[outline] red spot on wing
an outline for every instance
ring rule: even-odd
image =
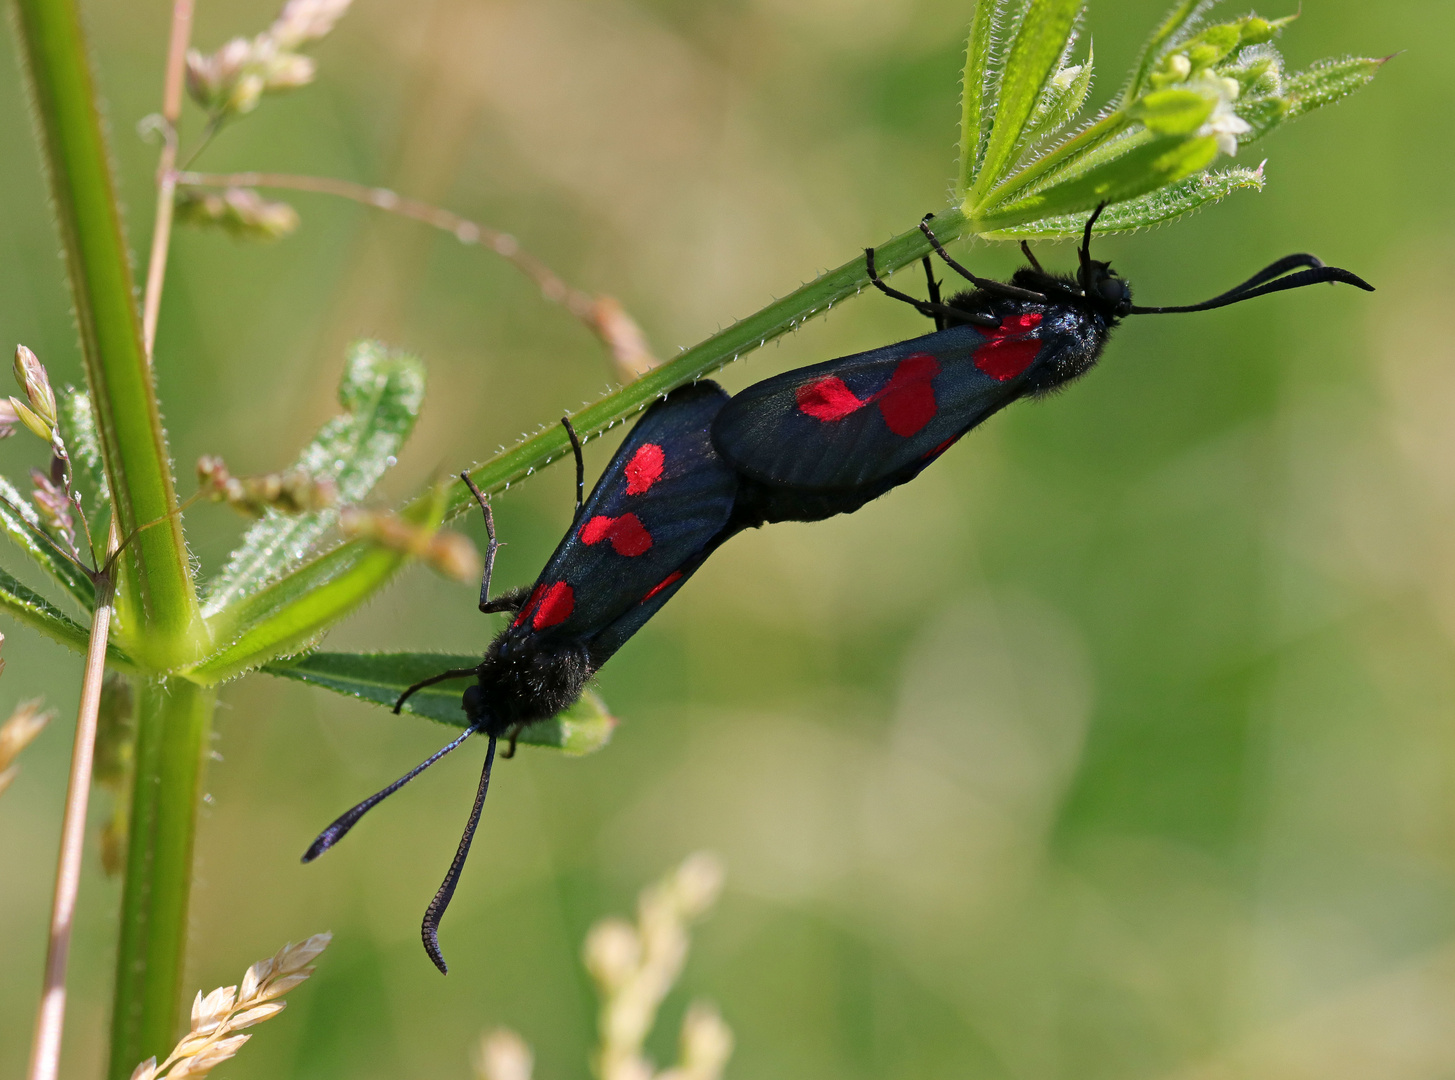
[[[664,450],[659,444],[645,443],[637,449],[625,467],[625,472],[627,479],[627,494],[633,495],[645,493],[662,477],[664,463]]]
[[[974,352],[974,364],[979,370],[998,381],[1007,381],[1019,375],[1029,367],[1040,351],[1041,343],[1038,339],[1021,336],[1036,328],[1042,322],[1042,315],[1036,311],[1006,318],[999,327],[979,331],[990,339]]]
[[[548,587],[538,586],[534,595],[539,594],[531,621],[532,628],[539,631],[558,624],[566,620],[574,608],[574,592],[566,582],[557,582]]]
[[[683,575],[680,571],[673,571],[645,595],[640,603],[645,603],[660,592],[682,579]]]
[[[518,627],[524,624],[539,604],[546,587],[542,584],[538,584],[533,590],[525,603],[519,610],[515,618],[512,622],[512,628]]]
[[[860,399],[838,377],[828,377],[810,385],[800,387],[796,394],[799,411],[825,422],[839,421],[869,403]]]
[[[932,381],[941,369],[939,363],[929,354],[914,354],[904,359],[896,368],[887,385],[874,397],[889,429],[897,435],[908,437],[915,435],[933,418],[937,410]]]
[[[930,451],[923,455],[922,460],[927,460],[932,459],[938,456],[959,440],[962,434],[958,434],[945,440]]]
[[[615,518],[601,515],[593,517],[584,524],[579,533],[580,540],[589,547],[608,540],[616,554],[633,557],[643,554],[653,546],[653,538],[634,513],[628,513]]]
[[[907,437],[914,435],[933,418],[937,410],[932,381],[941,369],[938,362],[929,354],[914,354],[899,362],[884,388],[866,399],[859,399],[840,378],[831,376],[799,388],[796,395],[799,411],[825,422],[839,421],[871,403],[877,403],[887,425],[895,434]]]

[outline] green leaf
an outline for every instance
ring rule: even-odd
[[[389,350],[378,342],[359,342],[351,348],[339,390],[339,400],[348,412],[328,422],[292,466],[315,478],[335,481],[342,504],[357,503],[366,497],[393,462],[416,421],[423,400],[425,380],[423,365],[414,357]],[[290,516],[271,511],[249,530],[222,572],[209,585],[202,612],[209,618],[294,569],[306,558],[314,544],[338,521],[338,508]]]
[[[207,686],[228,679],[282,655],[301,652],[339,620],[366,601],[412,559],[404,553],[360,540],[339,546],[268,587],[238,600],[214,620],[215,639],[228,644],[188,672],[188,677]],[[426,527],[438,527],[446,505],[445,490],[438,486],[400,514],[410,523]]]
[[[109,506],[110,494],[90,397],[86,391],[68,388],[59,402],[61,428],[76,479],[81,482],[83,493],[94,506],[87,516],[95,537],[100,542],[102,511]]]
[[[1128,115],[1154,133],[1162,135],[1189,135],[1195,133],[1211,116],[1217,101],[1194,91],[1182,89],[1166,89],[1152,92],[1137,100],[1127,111]]]
[[[3,570],[0,570],[0,612],[8,613],[20,623],[79,653],[86,652],[90,634],[89,629],[77,623],[44,597],[29,589]],[[136,672],[136,667],[128,656],[113,644],[108,649],[108,666],[131,673]]]
[[[94,586],[89,576],[63,555],[57,547],[44,541],[37,535],[36,530],[44,531],[39,515],[29,501],[6,479],[0,476],[0,529],[24,552],[62,586],[83,609],[89,612],[94,606],[95,598]]]
[[[982,233],[993,233],[1045,218],[1091,211],[1102,202],[1116,204],[1173,183],[1208,167],[1218,154],[1217,140],[1211,136],[1161,136],[1132,144],[1129,150],[1088,169],[1077,169],[1072,175],[1013,202],[994,207],[979,215],[978,224]]]
[[[1080,9],[1080,0],[1032,0],[1013,42],[998,86],[998,97],[983,161],[967,200],[972,206],[978,202],[977,197],[994,186],[1014,160],[1021,136],[1046,85],[1056,70],[1058,62],[1064,54]]]
[[[474,668],[480,661],[479,656],[415,653],[352,654],[318,652],[291,661],[270,663],[263,668],[267,673],[320,686],[338,693],[391,708],[402,692],[410,686],[445,670]],[[617,723],[596,694],[588,691],[577,704],[548,720],[532,724],[521,732],[519,743],[560,749],[571,755],[583,755],[599,749],[608,742]],[[475,678],[473,674],[435,684],[416,692],[404,705],[404,711],[463,728],[466,720],[461,704],[461,693]]]
[[[1092,83],[1094,64],[1093,50],[1089,47],[1086,61],[1079,65],[1063,65],[1047,84],[1022,136],[1020,149],[1024,150],[1044,138],[1056,132],[1072,120],[1084,105]]]
[[[1173,9],[1145,43],[1126,85],[1121,100],[1121,107],[1129,106],[1146,88],[1153,72],[1164,56],[1203,12],[1212,7],[1215,0],[1182,0]]]
[[[1318,108],[1332,103],[1362,88],[1372,80],[1387,59],[1355,58],[1320,61],[1304,71],[1292,74],[1285,79],[1285,94],[1289,102],[1287,116],[1290,120]]]
[[[975,0],[966,50],[966,60],[962,80],[962,110],[960,148],[960,164],[957,191],[962,197],[972,185],[984,145],[985,86],[994,28],[1000,4],[992,0]]]
[[[1223,198],[1239,189],[1263,190],[1264,179],[1261,167],[1257,169],[1237,168],[1214,173],[1204,172],[1131,200],[1109,206],[1098,219],[1093,231],[1097,235],[1129,231],[1168,222]],[[985,234],[987,239],[1058,239],[1079,237],[1083,233],[1086,217],[1084,213],[1045,218]]]

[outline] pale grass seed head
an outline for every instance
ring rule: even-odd
[[[313,974],[312,963],[328,944],[332,935],[324,932],[297,944],[288,943],[272,957],[251,965],[238,986],[219,987],[205,996],[199,991],[191,1009],[191,1029],[160,1066],[154,1057],[138,1065],[130,1080],[178,1080],[202,1077],[235,1053],[252,1035],[234,1033],[276,1016],[287,1004],[279,998]]]
[[[505,1027],[483,1034],[476,1049],[473,1064],[478,1080],[531,1080],[534,1062],[530,1046],[517,1034]]]
[[[14,762],[19,753],[34,740],[55,714],[53,710],[42,710],[43,698],[35,698],[18,705],[0,730],[0,793],[6,789],[18,773],[18,767]]]

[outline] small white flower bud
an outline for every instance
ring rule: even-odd
[[[641,964],[641,941],[636,931],[626,922],[617,918],[607,918],[596,923],[588,933],[583,952],[583,960],[588,970],[601,986],[609,992],[625,984]]]

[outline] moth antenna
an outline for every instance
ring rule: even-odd
[[[420,681],[407,688],[397,699],[392,711],[398,716],[403,704],[418,691],[431,685],[454,678],[458,678],[477,674],[479,669],[474,667],[465,669],[452,669],[430,677]]]
[[[1312,256],[1288,256],[1274,264],[1236,288],[1199,304],[1182,306],[1148,307],[1131,306],[1129,313],[1134,315],[1200,312],[1226,306],[1273,293],[1323,283],[1342,282],[1370,292],[1375,291],[1374,287],[1353,273],[1339,268],[1320,265],[1284,276],[1278,276],[1285,270],[1294,266],[1307,265]],[[1284,264],[1281,270],[1274,270]]]
[[[427,908],[421,927],[421,933],[424,947],[431,960],[442,974],[447,974],[447,966],[438,944],[438,933],[440,922],[453,896],[474,836],[488,791],[496,747],[496,736],[491,734],[477,794],[468,820],[453,860],[442,884]]]
[[[344,813],[319,834],[302,857],[302,863],[309,863],[334,845],[371,809],[459,746],[478,729],[472,726],[455,739],[397,780]]]

